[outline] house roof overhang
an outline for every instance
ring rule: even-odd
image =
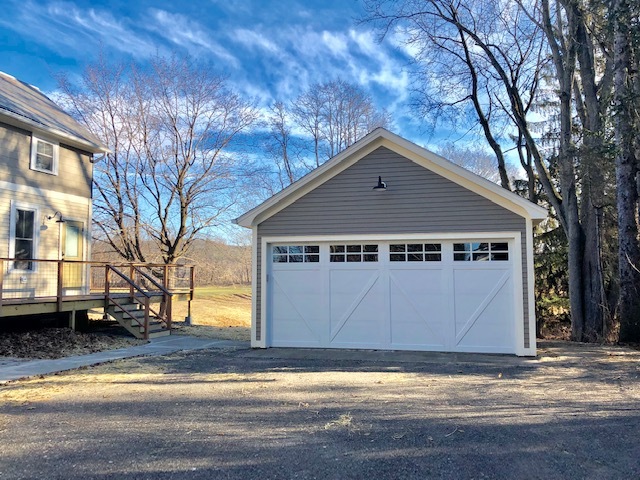
[[[108,153],[110,152],[109,148],[99,142],[95,142],[69,133],[62,130],[44,125],[34,120],[4,109],[0,109],[0,121],[7,124],[26,130],[30,131],[37,135],[55,139],[65,144],[93,154]]]
[[[44,94],[37,88],[22,81],[0,70],[0,122],[29,131],[36,135],[51,139],[93,154],[102,153],[109,153],[109,149],[101,140]]]
[[[351,146],[308,174],[257,206],[235,219],[234,223],[249,228],[256,226],[290,205],[303,196],[335,176],[380,147],[385,147],[461,186],[531,221],[535,224],[547,218],[547,210],[456,164],[383,128],[377,128]]]

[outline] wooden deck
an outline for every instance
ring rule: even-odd
[[[101,308],[133,334],[141,339],[170,333],[172,318],[172,301],[177,300],[187,300],[189,318],[194,282],[193,266],[141,264],[116,265],[103,263],[36,260],[28,260],[39,264],[38,271],[31,276],[19,277],[19,286],[16,282],[16,275],[9,271],[5,272],[4,265],[11,265],[12,259],[0,259],[0,318],[40,315],[69,314],[69,326],[75,328],[76,312]],[[67,275],[71,267],[82,267],[86,270],[79,278],[90,279],[90,285],[79,284],[77,290],[84,289],[88,294],[65,293],[69,286],[74,288],[75,284],[69,285]],[[34,283],[21,288],[17,287],[28,282]],[[174,274],[181,268],[182,275]]]
[[[91,309],[92,308],[100,308],[105,306],[105,294],[95,293],[96,294],[78,295],[70,295],[64,296],[59,300],[56,296],[32,298],[17,298],[3,299],[0,308],[0,318],[14,316],[42,314],[48,314],[60,312],[68,312]],[[121,294],[111,294],[119,298],[125,298],[129,296],[126,292]]]
[[[3,299],[0,305],[0,318],[4,317],[39,314],[47,314],[61,312],[69,312],[96,308],[100,308],[105,306],[106,297],[104,293],[93,293],[82,295],[65,295],[60,300],[55,296],[31,298],[13,298]],[[186,290],[184,291],[173,291],[174,298],[180,300],[189,300],[190,292]],[[129,293],[112,293],[111,297],[124,299],[129,297]],[[153,295],[161,298],[162,293]]]

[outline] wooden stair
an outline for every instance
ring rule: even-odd
[[[144,319],[145,315],[144,306],[139,303],[127,301],[116,305],[111,304],[107,307],[105,312],[114,319],[129,332],[137,338],[141,339],[145,338],[145,330]],[[171,331],[167,328],[166,323],[160,319],[151,312],[149,312],[149,330],[147,338],[155,338],[170,335]]]
[[[105,312],[136,337],[146,339],[163,336],[171,334],[171,293],[155,279],[135,265],[130,265],[129,276],[112,265],[105,265]],[[114,293],[111,285],[112,275],[117,277],[124,282],[130,294]],[[137,276],[139,283],[134,280]]]

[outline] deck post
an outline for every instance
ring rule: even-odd
[[[134,288],[133,284],[130,283],[129,288],[130,298],[133,303],[134,300]],[[130,264],[129,273],[129,277],[132,281],[134,278],[134,267],[132,263]]]
[[[165,264],[163,267],[163,286],[165,290],[169,290],[169,265]]]
[[[167,309],[166,320],[167,328],[170,332],[171,331],[172,325],[172,296],[170,295],[166,295],[167,299]]]
[[[76,329],[76,310],[74,309],[72,309],[69,315],[69,327],[73,330],[75,331]]]
[[[64,267],[63,260],[58,260],[57,265],[57,311],[60,312],[62,311],[63,295],[63,273]]]
[[[163,292],[163,301],[166,307],[165,317],[167,322],[167,328],[171,331],[172,308],[171,296]],[[165,291],[169,291],[169,265],[164,264],[163,269],[163,286]]]
[[[190,265],[190,278],[189,293],[187,301],[187,315],[185,318],[185,325],[191,325],[192,318],[191,317],[191,303],[193,299],[193,295],[195,279],[195,267]]]
[[[105,294],[104,305],[104,312],[105,320],[107,317],[107,310],[109,306],[110,284],[110,267],[107,263],[105,266],[105,283],[104,290]]]
[[[145,340],[149,340],[149,317],[150,303],[150,299],[149,297],[145,297],[145,301],[144,322],[144,338]]]

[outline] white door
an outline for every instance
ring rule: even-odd
[[[329,322],[329,342],[324,346],[347,348],[378,348],[385,343],[384,317],[385,299],[385,287],[379,263],[378,244],[355,244],[333,243],[328,246],[329,256],[327,265],[328,287],[324,302]]]
[[[451,336],[448,314],[448,293],[450,288],[446,265],[447,255],[441,242],[413,242],[392,242],[385,246],[389,252],[384,259],[389,273],[390,325],[390,348],[397,349],[432,350],[448,350]]]
[[[275,345],[284,346],[315,347],[322,347],[326,341],[326,322],[324,310],[322,290],[323,285],[319,259],[319,246],[290,245],[292,246],[272,246],[271,265],[271,273],[269,277],[270,293],[269,291],[270,303],[268,310],[276,314],[277,321],[271,322],[271,335]]]
[[[269,246],[268,307],[268,345],[273,346],[337,348],[354,348],[515,353],[515,323],[513,262],[508,241],[455,241],[413,240],[376,242],[323,242],[304,244],[275,244]]]
[[[65,220],[62,230],[62,247],[61,251],[62,259],[72,263],[64,263],[63,280],[63,288],[66,295],[76,295],[86,293],[87,286],[85,281],[87,264],[73,262],[84,260],[84,223],[79,221]]]
[[[514,284],[512,260],[508,242],[502,241],[494,242],[453,242],[452,283],[451,297],[454,329],[450,350],[457,351],[515,353],[514,304]]]

